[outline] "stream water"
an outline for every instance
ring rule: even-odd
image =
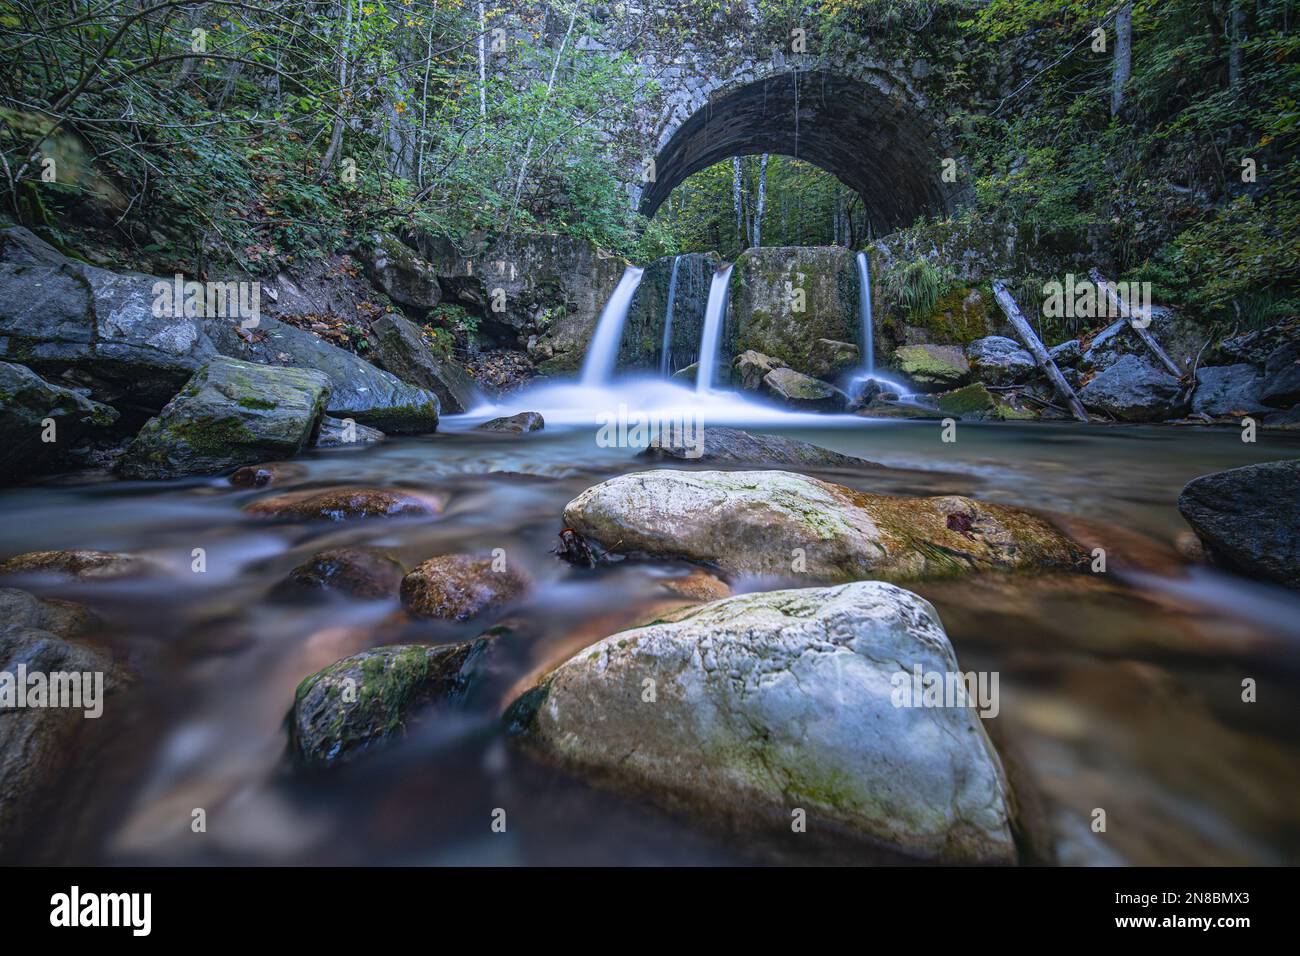
[[[95,634],[139,675],[88,729],[74,771],[19,858],[43,863],[714,863],[828,859],[885,863],[884,855],[802,843],[783,833],[745,837],[582,782],[524,755],[498,729],[499,708],[526,675],[626,625],[663,597],[658,584],[686,567],[630,563],[588,572],[553,557],[564,504],[592,483],[641,465],[634,449],[601,447],[595,439],[593,391],[536,391],[506,406],[445,419],[438,434],[361,448],[317,451],[300,460],[301,477],[272,491],[234,489],[223,479],[131,484],[92,475],[1,492],[0,554],[62,548],[125,550],[155,556],[171,570],[161,577],[102,583],[6,582],[86,603],[103,621]],[[999,671],[1002,712],[986,726],[1041,800],[1032,816],[1055,837],[1062,863],[1279,863],[1300,861],[1300,733],[1292,704],[1300,688],[1300,595],[1209,570],[1186,572],[1170,560],[1171,545],[1185,527],[1174,505],[1184,481],[1209,471],[1300,454],[1298,437],[1263,431],[1257,444],[1243,444],[1235,429],[963,423],[954,444],[941,443],[938,423],[770,414],[740,403],[729,419],[891,465],[891,470],[823,473],[856,488],[899,494],[959,493],[1063,513],[1114,529],[1115,548],[1136,554],[1139,569],[1094,576],[965,579],[914,585],[937,606],[964,668]],[[383,546],[410,565],[438,553],[501,549],[537,581],[530,598],[506,614],[516,630],[498,642],[490,673],[464,713],[440,714],[385,750],[327,773],[303,772],[287,760],[285,720],[297,683],[319,668],[366,647],[399,641],[438,642],[468,639],[496,621],[403,623],[396,600],[283,602],[273,592],[289,570],[322,548],[363,543]],[[438,519],[265,524],[240,513],[249,501],[290,488],[339,483],[435,488],[452,496]],[[547,430],[524,437],[470,431],[489,414],[528,408],[546,413]],[[1259,681],[1258,704],[1241,703],[1242,677]],[[489,828],[496,807],[508,811],[507,833]],[[192,809],[207,813],[207,833],[191,832]],[[1089,829],[1095,807],[1107,811],[1106,833]],[[192,549],[208,554],[205,573],[191,571]]]

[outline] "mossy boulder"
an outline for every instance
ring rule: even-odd
[[[974,377],[984,384],[998,386],[1012,385],[1027,380],[1037,369],[1034,357],[1015,340],[1001,336],[987,336],[967,344],[965,353],[970,363]]]
[[[1122,421],[1139,422],[1160,420],[1175,417],[1185,410],[1182,383],[1152,361],[1133,353],[1125,353],[1114,362],[1092,378],[1078,393],[1078,398],[1086,408],[1106,413]]]
[[[306,678],[298,687],[288,719],[291,751],[303,762],[324,767],[346,761],[404,732],[417,713],[438,702],[454,702],[463,698],[470,688],[476,665],[489,643],[484,638],[471,642],[437,646],[399,645],[376,648],[339,661]]]
[[[730,289],[731,329],[731,355],[752,350],[778,359],[795,370],[810,372],[814,365],[814,345],[820,339],[852,343],[861,338],[859,312],[860,282],[853,254],[843,247],[822,247],[763,247],[744,251],[735,263]]]
[[[847,371],[860,365],[861,359],[860,349],[856,344],[828,339],[818,339],[812,344],[807,372],[814,377],[827,380],[836,380]]]
[[[266,366],[222,357],[203,366],[158,416],[148,421],[128,447],[118,468],[125,477],[151,479],[218,473],[272,458],[292,457],[310,445],[316,435],[329,398],[330,381],[323,373],[308,369]]]
[[[958,389],[938,395],[938,410],[948,416],[960,418],[982,418],[984,414],[993,410],[996,405],[995,399],[982,382],[976,382]]]
[[[960,347],[945,345],[923,344],[901,347],[895,350],[894,363],[897,369],[918,392],[943,391],[961,386],[969,380],[971,369],[970,364]]]
[[[354,254],[361,263],[365,274],[375,287],[397,303],[417,309],[428,310],[438,305],[443,297],[434,268],[412,249],[390,234],[375,234],[359,244]]]
[[[468,373],[450,358],[435,355],[419,326],[401,316],[389,313],[379,317],[370,325],[377,341],[374,359],[380,366],[403,381],[431,391],[438,397],[441,412],[448,414],[463,413],[479,402],[480,395]]]
[[[78,441],[89,436],[107,434],[119,417],[117,411],[64,387],[48,382],[25,366],[0,361],[0,483],[57,469],[67,461],[67,454]]]
[[[755,391],[761,388],[766,375],[775,369],[785,367],[785,363],[781,360],[752,350],[746,350],[733,359],[734,378],[743,390]]]
[[[970,702],[947,707],[899,706],[899,688],[910,689],[914,673],[957,675],[959,664],[933,607],[914,593],[874,580],[833,587],[753,593],[711,602],[666,621],[612,635],[561,664],[508,708],[507,725],[542,754],[622,788],[751,828],[788,825],[793,809],[804,810],[812,827],[819,825],[920,858],[963,863],[1011,863],[1017,858],[1010,825],[1011,793],[1000,760]]]
[[[957,496],[910,498],[865,493],[803,475],[782,471],[689,471],[661,470],[618,476],[584,491],[564,508],[564,524],[584,539],[593,553],[603,559],[631,556],[684,559],[730,575],[807,575],[818,582],[839,582],[872,578],[905,579],[979,571],[1078,566],[1083,557],[1081,550],[1050,521],[1031,512]]]
[[[763,377],[763,389],[764,393],[786,405],[799,410],[810,411],[842,411],[848,403],[848,395],[833,385],[785,367],[773,369]]]

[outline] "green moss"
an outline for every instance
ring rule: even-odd
[[[271,410],[277,407],[276,403],[262,399],[247,397],[240,397],[237,401],[238,405],[244,408],[259,410]]]
[[[974,383],[943,394],[938,397],[938,406],[940,411],[957,417],[994,409],[995,401],[992,395],[982,383]]]

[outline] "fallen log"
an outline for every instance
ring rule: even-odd
[[[1142,317],[1135,321],[1131,309],[1118,294],[1115,285],[1104,278],[1097,269],[1093,268],[1090,272],[1090,276],[1095,284],[1105,293],[1111,308],[1119,312],[1122,319],[1131,327],[1168,371],[1176,377],[1181,379],[1184,373],[1164,350],[1149,330],[1150,316]]]
[[[1007,288],[1003,280],[994,280],[992,287],[997,301],[1012,325],[1039,365],[1052,383],[1057,393],[1065,401],[1074,417],[1084,423],[1089,420],[1087,413],[1073,390],[1051,358],[1042,342],[1024,317]]]

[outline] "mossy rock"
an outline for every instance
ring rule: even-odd
[[[961,417],[980,415],[995,408],[995,398],[982,383],[974,383],[938,396],[938,410],[950,416]]]
[[[970,365],[961,349],[954,346],[924,344],[897,348],[895,352],[895,364],[898,370],[919,391],[940,391],[960,387],[970,378]]]

